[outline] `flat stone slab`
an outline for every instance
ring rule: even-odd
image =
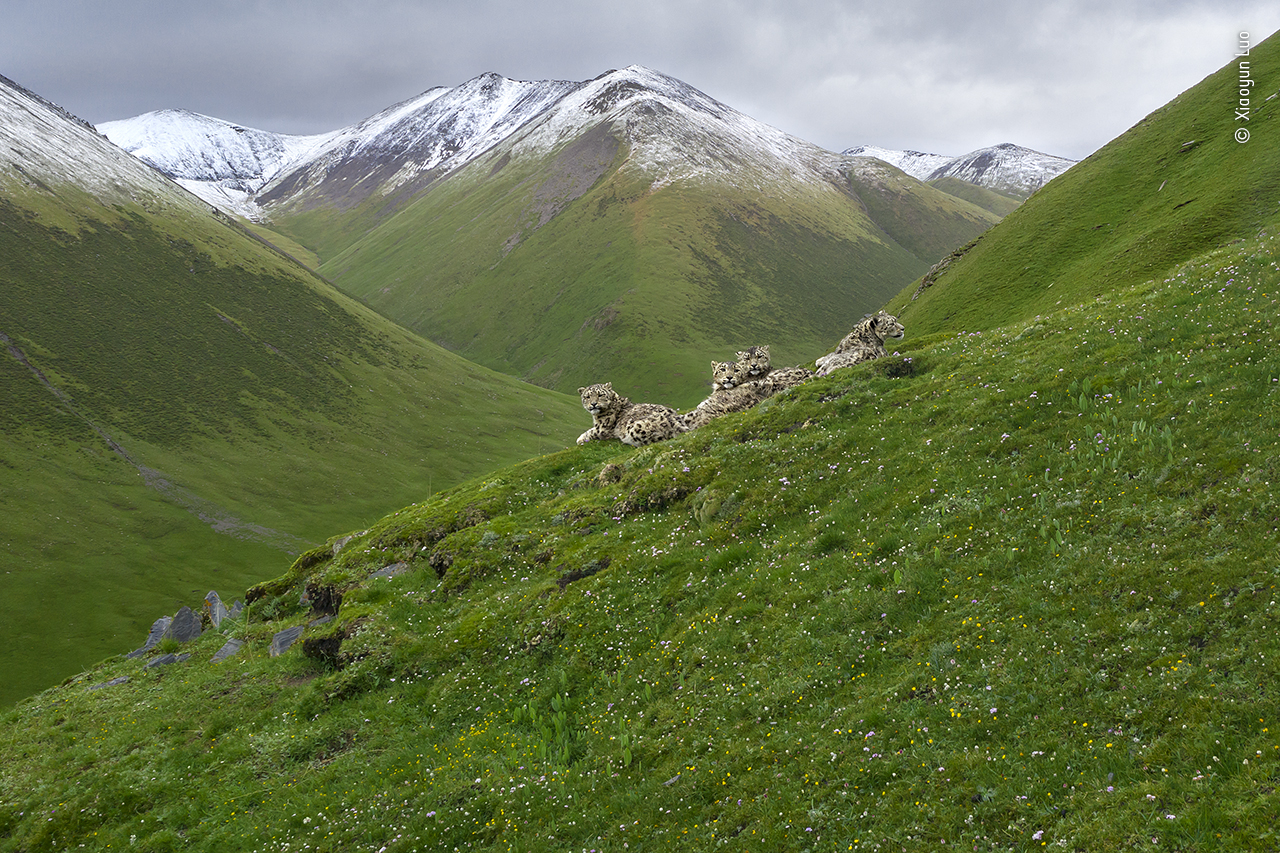
[[[410,568],[408,562],[398,562],[387,566],[370,575],[370,579],[379,578],[389,578],[394,577],[405,572]]]
[[[244,644],[244,640],[233,638],[227,641],[215,654],[210,661],[212,663],[217,663],[230,657],[238,652]]]
[[[281,654],[286,650],[300,637],[306,626],[299,625],[279,631],[273,637],[269,653],[272,658]]]
[[[144,668],[152,668],[171,664],[184,662],[190,658],[190,654],[186,653],[182,654],[176,654],[170,653],[154,659],[148,662]]]
[[[187,642],[198,638],[202,632],[201,620],[189,606],[183,606],[175,615],[164,634],[164,638],[170,638],[182,642]]]
[[[204,600],[204,607],[209,616],[210,621],[214,628],[220,627],[222,621],[229,616],[229,611],[220,599],[216,591],[210,591],[206,596]]]
[[[140,657],[148,652],[158,644],[165,634],[171,623],[173,617],[167,616],[162,616],[153,623],[144,645],[138,649],[131,652],[126,655],[127,658],[135,658]]]
[[[89,691],[94,691],[128,682],[130,680],[128,676],[121,676],[108,681],[93,685],[88,688]]]

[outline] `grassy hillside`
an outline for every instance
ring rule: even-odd
[[[212,217],[157,215],[136,207],[106,208],[84,193],[11,191],[0,200],[0,440],[0,596],[3,600],[0,705],[57,682],[105,655],[136,648],[152,621],[212,587],[236,591],[273,573],[282,552],[296,554],[335,529],[365,523],[395,507],[488,470],[565,446],[587,425],[578,402],[462,361],[361,306],[246,233]]]
[[[917,285],[908,286],[890,305],[912,329],[924,333],[958,329],[979,330],[993,328],[1169,273],[1175,267],[1226,240],[1255,233],[1276,214],[1280,193],[1279,100],[1274,97],[1280,89],[1280,41],[1273,37],[1253,48],[1248,58],[1251,100],[1249,124],[1234,120],[1239,99],[1239,66],[1235,61],[1141,121],[1123,135],[1045,186],[1002,222],[999,231],[982,240],[913,299]],[[1237,129],[1249,130],[1253,137],[1241,144],[1235,137]]]
[[[653,189],[652,178],[619,169],[627,154],[603,131],[569,145],[544,162],[524,160],[499,147],[407,203],[376,197],[351,210],[275,211],[272,224],[318,252],[325,276],[387,315],[470,360],[567,393],[586,383],[609,380],[631,397],[689,407],[706,395],[710,362],[753,344],[770,344],[778,363],[810,361],[845,335],[854,320],[884,302],[948,251],[971,240],[998,219],[987,211],[918,183],[887,167],[869,167],[850,177],[847,187],[810,188],[799,196],[753,190],[749,193],[684,181]]]
[[[967,182],[953,177],[947,176],[927,182],[930,186],[976,205],[1000,217],[1005,217],[1022,203],[1022,199],[1002,194],[988,188]]]
[[[1273,849],[1280,820],[1280,696],[1274,675],[1280,595],[1276,539],[1280,373],[1276,367],[1280,245],[1269,235],[1208,252],[1164,276],[1003,328],[904,341],[904,354],[838,373],[684,437],[637,451],[610,444],[576,447],[505,469],[388,516],[350,541],[309,552],[277,580],[257,587],[248,616],[194,642],[189,662],[150,669],[117,656],[0,718],[0,849],[369,850],[786,850]],[[275,631],[309,623],[340,594],[336,620],[306,628],[300,643],[274,659],[265,651]],[[229,636],[249,643],[238,656],[214,665],[208,659]],[[379,580],[370,574],[400,561],[407,573]],[[316,611],[298,606],[305,588]]]

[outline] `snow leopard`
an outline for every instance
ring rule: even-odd
[[[840,353],[832,353],[823,357],[818,360],[818,368],[816,375],[820,377],[826,376],[835,370],[852,366],[867,361],[873,360],[879,357],[876,351],[869,347],[859,347]]]
[[[611,383],[603,383],[579,388],[582,405],[593,416],[593,426],[576,439],[579,445],[590,441],[616,439],[626,444],[637,447],[674,437],[685,430],[678,420],[678,413],[669,407],[650,403],[634,404],[614,391]]]
[[[855,326],[838,344],[834,351],[817,359],[815,363],[818,369],[819,375],[826,375],[832,370],[888,355],[884,342],[888,338],[901,339],[905,334],[905,329],[896,317],[882,310],[874,314],[865,315]],[[858,355],[845,358],[835,357],[858,351]],[[827,366],[833,359],[838,362],[838,366]]]
[[[771,396],[806,381],[815,374],[804,367],[772,368],[768,345],[752,347],[745,351],[738,351],[739,364],[743,366],[750,381],[758,385],[764,396]]]
[[[742,382],[747,373],[743,362],[718,362],[712,361],[713,392],[694,409],[679,416],[680,423],[688,430],[697,428],[726,413],[740,411],[750,408],[766,397],[758,383],[750,381]]]

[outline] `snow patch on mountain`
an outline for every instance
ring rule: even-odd
[[[874,146],[860,146],[843,151],[844,155],[872,157],[887,163],[922,181],[927,180],[929,175],[936,170],[947,165],[956,158],[946,155],[932,154],[909,150],[895,150],[885,149]]]
[[[1056,176],[1074,165],[1075,161],[1039,152],[1009,143],[979,149],[959,157],[884,149],[871,146],[860,146],[843,152],[852,156],[871,156],[886,162],[923,181],[930,181],[945,177],[953,177],[1008,195],[1025,198]]]
[[[163,175],[135,158],[126,155],[86,123],[12,81],[0,76],[0,181],[11,186],[21,186],[43,192],[55,192],[59,187],[70,186],[89,193],[105,204],[137,204],[207,212],[207,208],[188,193],[183,192]]]
[[[154,167],[215,207],[251,217],[258,211],[250,197],[278,174],[314,156],[335,134],[300,136],[278,134],[246,127],[185,110],[161,110],[122,120],[102,123],[97,129],[120,148]]]
[[[930,175],[930,179],[948,176],[990,188],[996,191],[1021,197],[1029,196],[1054,177],[1070,168],[1076,162],[1007,143],[968,153]]]
[[[510,80],[495,74],[485,74],[455,88],[434,88],[413,99],[397,104],[351,127],[337,131],[290,175],[284,175],[262,195],[270,197],[273,189],[288,183],[290,195],[317,185],[338,170],[349,171],[352,163],[360,164],[353,172],[362,176],[380,173],[378,191],[387,195],[409,182],[442,174],[475,158],[547,109],[579,84],[559,81],[533,82]]]
[[[680,181],[707,182],[777,191],[785,175],[794,185],[823,186],[828,189],[839,177],[845,158],[746,116],[681,81],[639,65],[608,73],[585,83],[564,98],[512,146],[512,156],[544,156],[597,124],[606,123],[628,145],[628,158],[621,168],[644,176],[655,190]]]
[[[244,127],[182,110],[159,111],[99,126],[116,144],[164,172],[215,207],[258,219],[261,208],[309,193],[352,193],[346,202],[376,192],[383,195],[417,189],[503,144],[511,157],[544,156],[603,123],[627,146],[628,159],[622,168],[642,174],[655,190],[679,181],[716,182],[748,189],[777,191],[780,177],[795,192],[829,191],[840,182],[849,158],[806,142],[742,114],[681,81],[646,68],[632,65],[585,82],[512,80],[489,72],[454,88],[436,87],[349,127],[318,136],[292,137]]]

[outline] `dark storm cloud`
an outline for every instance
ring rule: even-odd
[[[1231,59],[1239,30],[1250,30],[1256,42],[1280,26],[1280,12],[1269,2],[1244,2],[1229,8],[1216,0],[1024,3],[1007,0],[972,4],[927,0],[863,3],[828,0],[692,0],[521,2],[481,0],[466,3],[383,0],[205,0],[196,4],[153,0],[10,0],[0,35],[0,72],[94,123],[163,108],[184,108],[277,132],[310,133],[337,129],[436,85],[453,86],[488,70],[519,79],[588,79],[612,68],[638,63],[672,75],[757,118],[832,149],[867,144],[954,154],[1007,140],[1071,158],[1084,156]]]

